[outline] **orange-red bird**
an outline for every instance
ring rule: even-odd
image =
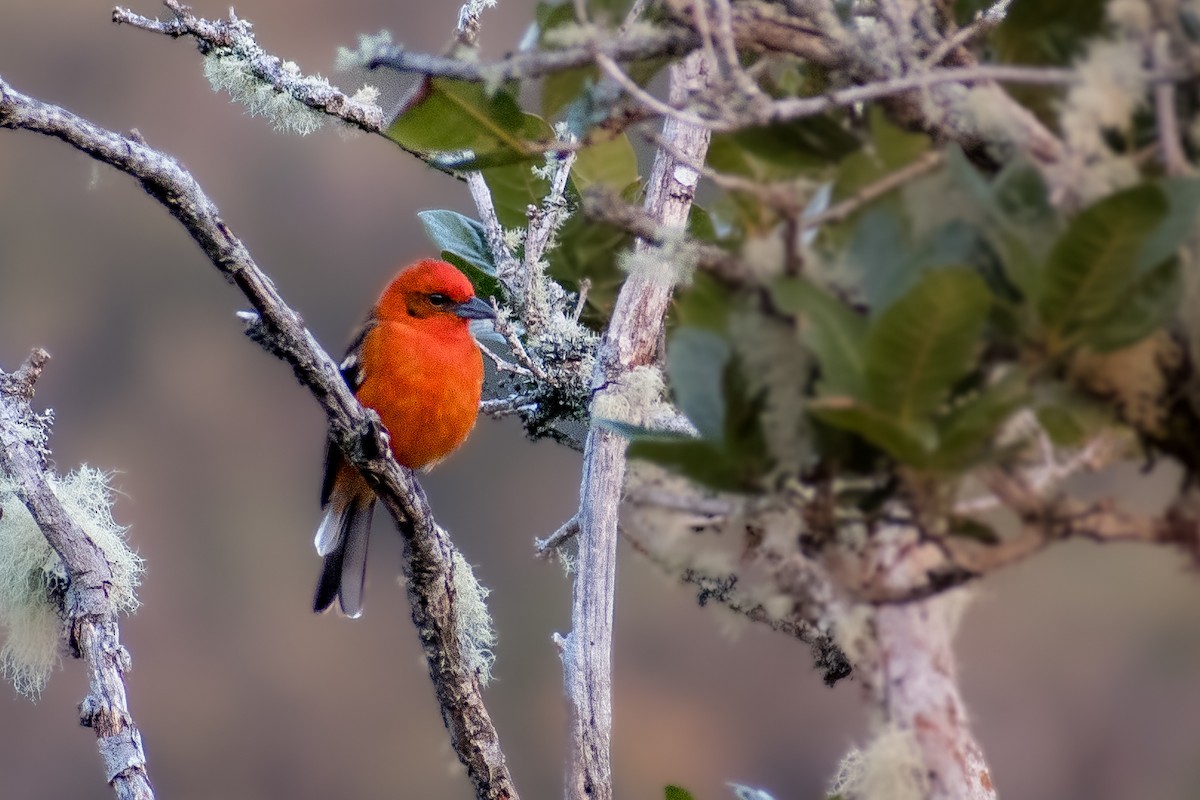
[[[403,269],[390,283],[355,338],[341,367],[343,376],[362,404],[376,411],[389,432],[391,449],[398,463],[413,469],[431,466],[462,444],[476,421],[483,380],[482,356],[468,328],[471,320],[495,317],[492,306],[475,296],[470,280],[450,263],[426,258]],[[343,612],[351,618],[361,615],[369,534],[376,497],[366,482],[331,441],[327,453],[321,501],[324,513],[313,542],[325,561],[315,594],[314,611],[323,612],[337,599]]]

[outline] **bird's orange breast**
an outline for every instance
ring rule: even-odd
[[[410,468],[421,468],[437,462],[462,444],[475,424],[483,382],[482,356],[464,320],[452,319],[448,325],[421,325],[428,320],[409,322],[381,321],[365,336],[361,351],[363,380],[357,394],[361,403],[376,410],[390,434],[392,450],[398,462]]]

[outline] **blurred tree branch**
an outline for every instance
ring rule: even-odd
[[[79,708],[81,725],[94,729],[108,780],[119,800],[153,800],[154,793],[149,780],[141,737],[129,710],[124,674],[130,669],[130,654],[121,644],[117,610],[110,594],[115,575],[104,552],[62,505],[46,477],[50,453],[33,445],[30,436],[40,425],[31,407],[34,385],[50,357],[44,350],[35,349],[21,366],[11,374],[0,371],[0,470],[13,482],[15,492],[63,563],[69,580],[60,611],[65,622],[69,652],[86,663],[90,690]]]
[[[464,662],[459,644],[459,615],[454,586],[453,546],[445,532],[435,524],[425,495],[409,471],[396,464],[376,415],[363,409],[341,376],[336,365],[286,303],[240,241],[220,217],[216,207],[192,176],[170,157],[146,145],[136,133],[126,137],[101,128],[61,108],[21,94],[0,78],[0,127],[34,132],[57,138],[87,154],[130,175],[177,218],[222,275],[242,292],[255,311],[247,332],[256,342],[291,366],[299,382],[311,392],[328,417],[332,438],[369,482],[394,519],[404,542],[403,563],[413,620],[421,640],[441,710],[456,753],[465,766],[480,799],[517,798],[493,724],[482,701],[479,674]]]

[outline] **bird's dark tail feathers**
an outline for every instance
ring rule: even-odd
[[[335,490],[327,503],[314,543],[319,554],[324,556],[324,565],[318,583],[313,606],[316,613],[324,612],[338,599],[342,613],[355,619],[362,614],[367,555],[372,517],[376,499],[373,493],[368,490],[362,493],[342,493]]]

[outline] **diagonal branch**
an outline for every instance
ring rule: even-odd
[[[0,370],[0,470],[11,478],[15,492],[62,561],[70,582],[63,601],[71,652],[86,662],[90,689],[80,708],[80,723],[95,730],[107,777],[119,800],[153,800],[141,738],[129,710],[124,674],[129,668],[129,654],[120,643],[118,613],[109,590],[114,581],[113,568],[101,549],[62,505],[46,477],[46,456],[27,440],[31,411],[30,404],[34,385],[49,357],[45,350],[36,349],[16,372],[7,374]]]
[[[454,546],[434,521],[425,495],[408,470],[401,468],[392,457],[377,416],[364,410],[342,379],[336,365],[258,267],[242,242],[232,233],[196,180],[173,159],[139,141],[104,129],[61,108],[20,94],[0,78],[0,128],[22,129],[57,138],[83,152],[132,176],[183,225],[221,274],[244,294],[258,316],[247,329],[250,337],[291,366],[299,382],[309,390],[327,415],[333,439],[362,473],[395,520],[404,542],[403,565],[412,616],[424,649],[441,712],[455,750],[468,772],[480,799],[517,798],[495,730],[482,700],[478,671],[466,662],[459,644],[459,610],[454,589]]]

